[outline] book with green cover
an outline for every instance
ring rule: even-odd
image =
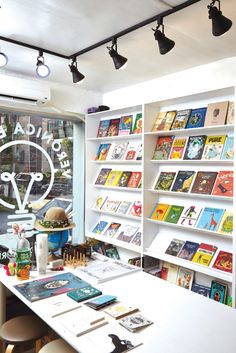
[[[183,206],[173,205],[168,209],[168,210],[164,218],[164,222],[168,222],[170,223],[177,224],[178,221],[181,215],[184,208]]]

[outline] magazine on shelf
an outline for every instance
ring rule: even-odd
[[[232,273],[232,266],[233,254],[230,252],[225,251],[221,250],[220,250],[212,266],[212,268],[214,268],[223,271],[227,272]]]
[[[110,124],[110,120],[108,119],[104,120],[100,120],[97,134],[97,137],[106,137],[108,133],[108,129]]]
[[[217,249],[217,247],[213,245],[204,243],[200,243],[199,247],[194,256],[193,257],[192,261],[205,266],[209,266],[215,253]]]
[[[119,200],[115,200],[109,199],[107,197],[107,199],[103,204],[101,208],[102,211],[109,212],[116,212],[117,209],[120,203],[120,201]]]
[[[183,159],[186,160],[199,160],[201,159],[205,144],[206,138],[208,136],[204,135],[199,135],[197,136],[189,136],[185,151]]]
[[[231,101],[229,103],[227,115],[226,120],[226,124],[233,124],[234,122],[234,103],[235,102]]]
[[[190,115],[191,111],[191,109],[185,109],[187,110],[182,110],[178,111],[174,119],[173,123],[171,127],[171,130],[174,130],[185,129],[186,125]]]
[[[110,122],[108,129],[107,136],[111,137],[112,136],[117,136],[119,131],[119,128],[120,118],[113,118],[115,119],[111,119]]]
[[[211,136],[207,136],[202,156],[202,160],[220,160],[223,150],[227,135],[209,135]]]
[[[173,205],[171,205],[168,209],[168,210],[165,215],[163,220],[166,222],[170,223],[177,224],[178,221],[181,215],[184,208],[183,206]]]
[[[122,174],[122,171],[112,170],[111,170],[106,180],[104,185],[110,187],[108,186],[113,186],[113,187],[117,186],[117,185]]]
[[[233,213],[228,211],[225,211],[221,220],[219,226],[217,230],[217,234],[218,233],[225,235],[232,235],[233,233]]]
[[[127,187],[133,188],[137,188],[138,187],[142,177],[142,172],[132,172],[131,176],[130,177],[128,182]]]
[[[142,160],[142,156],[143,152],[142,144],[141,142],[138,146],[136,153],[136,157],[135,155],[137,161],[140,160]]]
[[[168,262],[164,261],[162,266],[161,273],[161,279],[166,280],[171,283],[176,284],[177,277],[179,266],[176,265]]]
[[[225,143],[223,151],[221,157],[222,160],[233,160],[234,158],[234,136],[232,135],[228,135]]]
[[[131,134],[133,118],[133,115],[123,115],[125,116],[121,116],[119,124],[119,130],[118,135],[127,135]]]
[[[212,192],[213,187],[218,173],[213,171],[198,171],[195,178],[193,185],[190,192],[192,193],[201,194],[205,194],[210,195]]]
[[[172,110],[174,111],[160,112],[159,112],[156,119],[152,129],[152,132],[161,131],[167,131],[171,129],[172,124],[177,112],[176,110]]]
[[[170,206],[169,204],[156,203],[149,217],[154,220],[161,221],[163,220],[166,213]]]
[[[106,237],[114,237],[121,225],[120,223],[112,222],[111,222],[109,226],[106,229],[103,234]]]
[[[140,229],[138,229],[138,230],[135,234],[133,238],[132,238],[130,243],[136,246],[141,246],[142,240],[142,233]]]
[[[142,132],[142,113],[137,113],[135,119],[134,125],[132,130],[132,134],[141,134]]]
[[[123,160],[128,146],[128,142],[123,142],[119,143],[114,143],[110,149],[110,151],[108,155],[107,159],[112,160]]]
[[[123,171],[117,185],[119,187],[127,187],[128,183],[132,173],[131,171]]]
[[[191,227],[191,228],[195,227],[195,225],[201,213],[202,209],[201,207],[194,205],[190,205],[185,207],[178,222],[178,224],[186,227]]]
[[[105,196],[99,195],[96,199],[92,207],[93,208],[98,210],[101,209],[101,208],[106,200],[107,200],[107,196]]]
[[[135,217],[141,217],[142,215],[142,202],[140,201],[134,201],[134,202],[131,207],[129,211],[129,215]]]
[[[187,137],[175,137],[174,141],[173,142],[169,157],[169,159],[176,159],[174,160],[182,159],[183,157],[184,152],[187,140]]]
[[[169,156],[171,148],[173,142],[174,136],[158,136],[154,152],[152,158],[154,160],[167,160]]]
[[[185,171],[178,171],[177,175],[174,181],[174,183],[171,189],[171,191],[176,192],[181,192],[188,193],[189,191],[195,175],[195,171],[189,171],[183,170]]]
[[[108,225],[108,222],[107,221],[99,220],[95,226],[92,230],[92,233],[98,234],[98,235],[102,234],[105,229]]]
[[[226,284],[224,283],[219,282],[215,280],[212,280],[211,284],[210,295],[209,297],[214,300],[220,303],[221,303],[225,304],[226,302],[227,292],[228,288]]]
[[[123,200],[120,204],[116,211],[116,213],[122,215],[126,215],[129,209],[132,204],[132,202],[131,201],[127,201]]]
[[[176,284],[186,289],[191,290],[194,277],[194,271],[181,267],[179,267],[178,271]]]
[[[216,208],[210,207],[205,207],[202,212],[198,222],[197,224],[197,228],[207,230],[214,231],[216,232],[217,230],[223,215],[225,211],[225,209]]]
[[[111,146],[111,143],[103,143],[102,145],[101,143],[98,149],[97,154],[95,158],[95,160],[106,160],[109,150]]]
[[[108,176],[112,169],[110,168],[102,168],[99,173],[95,182],[96,185],[104,185],[108,177]]]
[[[120,233],[116,236],[116,239],[122,241],[129,243],[130,243],[132,239],[136,233],[139,227],[128,224],[125,224],[127,225],[122,226]]]
[[[204,126],[211,126],[224,125],[226,121],[226,118],[228,109],[229,101],[225,101],[223,102],[209,103],[207,107]]]
[[[157,177],[157,180],[155,181],[153,189],[156,190],[170,191],[172,185],[176,175],[176,172],[165,172],[163,171],[159,173]]]
[[[205,107],[201,108],[192,109],[191,113],[186,126],[186,129],[189,129],[203,127],[204,125],[206,112],[207,108]]]
[[[169,245],[165,252],[167,254],[173,256],[177,256],[180,251],[185,243],[185,241],[174,238]]]
[[[209,297],[210,293],[210,287],[208,287],[204,285],[196,283],[193,283],[192,288],[191,290],[196,293],[206,297]]]
[[[127,160],[136,160],[138,150],[140,145],[140,141],[136,140],[131,140],[129,143],[125,153],[124,159]]]
[[[231,170],[222,170],[224,171],[219,171],[219,172],[216,178],[215,184],[212,191],[212,195],[217,196],[233,197],[233,190],[234,172]]]
[[[194,242],[190,241],[186,241],[182,248],[181,249],[177,256],[180,258],[191,261],[199,246],[199,243]]]
[[[106,252],[103,254],[110,258],[114,259],[118,259],[119,260],[120,258],[119,253],[117,249],[114,245],[110,244],[105,244],[104,248],[104,252]]]

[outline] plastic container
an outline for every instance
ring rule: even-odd
[[[21,280],[25,280],[29,279],[30,275],[30,245],[29,241],[25,238],[25,233],[21,233],[17,244],[16,253],[16,273],[17,279]]]

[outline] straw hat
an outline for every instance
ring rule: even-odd
[[[35,223],[35,228],[40,231],[61,231],[69,229],[75,227],[75,223],[69,221],[68,216],[67,216],[64,209],[60,207],[52,207],[47,210],[47,211],[44,216],[44,220],[37,220]]]

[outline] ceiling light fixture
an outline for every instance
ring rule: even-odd
[[[78,84],[82,83],[85,77],[81,72],[80,73],[77,67],[77,64],[76,57],[73,57],[72,62],[72,63],[70,66],[69,64],[70,70],[72,74],[73,83],[77,83]]]
[[[123,56],[119,54],[118,55],[117,48],[117,40],[118,39],[114,38],[112,40],[112,46],[107,48],[112,59],[113,59],[114,65],[117,70],[126,68],[128,59]]]
[[[39,54],[37,58],[36,68],[36,72],[39,77],[44,78],[48,77],[50,74],[50,68],[46,65],[44,63],[43,51],[41,50],[39,50]]]
[[[152,29],[154,32],[155,41],[156,39],[158,42],[160,54],[163,55],[168,53],[174,48],[175,44],[175,42],[165,36],[164,31],[163,18],[159,18],[161,19],[158,19],[158,24],[156,28],[157,29]],[[161,26],[161,30],[159,29]]]
[[[221,11],[220,8],[220,0],[213,0],[207,7],[209,11],[208,10],[209,17],[212,21],[212,34],[215,36],[220,36],[224,34],[230,29],[232,25],[232,21],[224,16],[223,16]],[[216,1],[218,4],[218,9],[215,5]]]
[[[8,57],[2,52],[0,52],[0,67],[3,67],[7,65],[8,61]]]

